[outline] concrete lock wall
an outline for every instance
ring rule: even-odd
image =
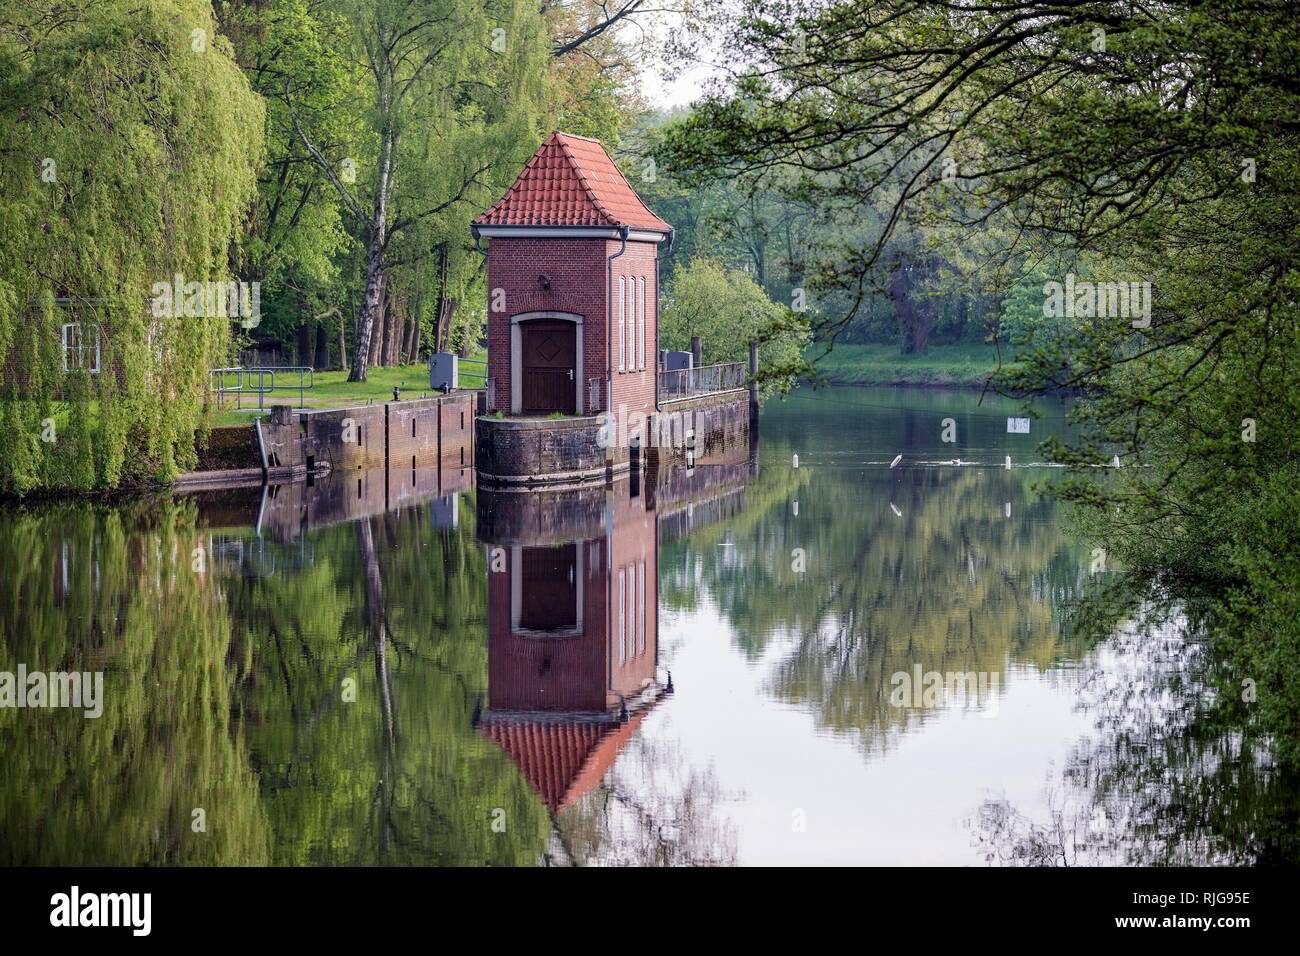
[[[274,454],[278,463],[312,465],[328,463],[333,471],[389,467],[394,469],[436,467],[441,463],[458,462],[463,453],[467,457],[472,444],[471,422],[476,394],[470,391],[443,396],[337,409],[305,410],[288,409],[287,416],[274,409],[271,423],[263,423],[263,438],[269,457]]]
[[[481,479],[490,484],[542,484],[592,480],[608,474],[625,472],[632,467],[630,449],[625,445],[602,445],[600,417],[569,419],[499,419],[489,416],[475,419],[476,468]],[[694,431],[693,448],[679,442],[656,448],[652,436],[665,432],[653,418],[645,430],[639,468],[746,462],[749,452],[749,398],[746,390],[734,390],[663,403],[658,416],[677,415],[682,418],[667,432],[680,438],[688,427]]]
[[[689,464],[735,464],[748,460],[750,415],[748,393],[745,389],[724,392],[661,403],[660,415],[677,415],[694,424],[695,440],[693,449],[676,443],[647,449],[647,459],[659,466],[685,467]],[[687,460],[691,451],[695,453],[693,462]]]
[[[261,424],[268,468],[299,468],[313,473],[326,464],[333,475],[344,475],[383,469],[391,473],[384,483],[392,488],[420,485],[418,475],[421,471],[469,467],[473,459],[473,423],[478,393],[460,392],[448,395],[336,409],[296,410],[283,405],[272,409],[272,421]],[[406,480],[414,471],[417,480]]]

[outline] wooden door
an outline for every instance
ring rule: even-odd
[[[575,324],[571,322],[542,320],[520,324],[522,351],[522,384],[521,409],[524,414],[547,414],[558,411],[568,414],[575,413],[576,341]]]

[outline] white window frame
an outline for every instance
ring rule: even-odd
[[[640,580],[639,591],[640,600],[639,617],[639,656],[644,656],[646,647],[646,601],[645,578],[646,562],[642,560],[639,567],[639,576]]]
[[[636,347],[633,335],[634,317],[635,279],[628,277],[625,306],[623,313],[625,327],[623,333],[628,344],[628,354],[627,371],[631,372],[635,369],[636,359]]]
[[[638,284],[639,300],[637,314],[637,339],[641,345],[639,355],[640,361],[639,368],[643,371],[646,367],[645,309],[645,277],[639,277]]]
[[[620,568],[619,577],[618,633],[619,651],[619,661],[621,666],[626,660],[626,640],[624,628],[625,622],[625,572]]]
[[[636,641],[637,635],[636,628],[637,584],[635,567],[631,567],[629,571],[628,625],[629,645],[629,657],[633,659],[636,655]]]
[[[63,370],[67,372],[83,370],[91,374],[99,374],[101,367],[101,344],[100,325],[92,323],[84,328],[93,332],[94,340],[93,363],[90,367],[86,367],[86,334],[81,323],[77,322],[64,323],[61,332]],[[70,364],[69,359],[74,347],[73,341],[75,337],[75,364]]]
[[[620,277],[619,282],[617,323],[618,335],[618,352],[619,358],[618,371],[622,373],[625,369],[624,313],[625,278]]]

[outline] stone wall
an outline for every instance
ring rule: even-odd
[[[511,419],[486,416],[475,420],[476,470],[486,484],[539,484],[580,482],[626,472],[632,467],[630,450],[624,443],[628,428],[606,448],[601,441],[602,418]],[[664,432],[653,418],[645,427],[639,468],[662,469],[710,464],[736,464],[749,460],[749,407],[747,390],[734,390],[664,403],[659,415],[681,415],[680,422],[689,422],[695,433],[692,447],[676,441],[665,447],[655,447],[655,436]],[[677,428],[668,430],[679,439],[684,430]]]
[[[617,467],[626,468],[627,457],[624,449],[621,462],[612,453],[619,451],[602,447],[599,438],[599,421],[593,417],[561,419],[500,419],[482,416],[475,421],[476,468],[481,479],[488,483],[536,483],[577,481],[604,476],[612,459]]]
[[[660,415],[694,416],[695,440],[693,449],[675,443],[666,447],[662,445],[647,449],[647,458],[651,467],[674,468],[695,465],[736,464],[747,461],[749,453],[749,433],[750,421],[748,390],[733,390],[661,403]],[[688,461],[688,452],[694,450],[694,462]]]

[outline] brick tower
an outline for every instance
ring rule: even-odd
[[[604,410],[651,416],[656,410],[658,335],[658,260],[660,243],[672,241],[673,229],[645,206],[598,141],[556,131],[542,144],[501,200],[476,219],[471,228],[476,241],[488,239],[488,355],[489,410],[515,415],[594,415]]]

